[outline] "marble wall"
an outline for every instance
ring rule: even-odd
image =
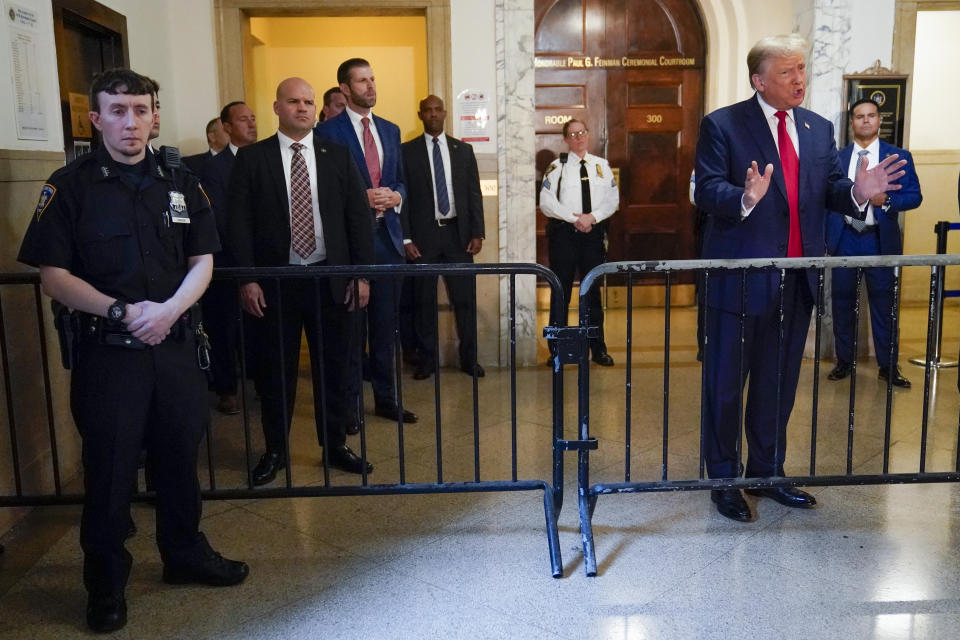
[[[497,117],[499,198],[499,262],[536,262],[535,199],[536,181],[534,161],[535,145],[533,124],[534,106],[534,17],[533,4],[527,0],[496,0],[496,67],[498,91]],[[536,357],[536,342],[539,330],[536,324],[536,281],[531,275],[516,278],[516,353],[519,365],[532,364]],[[509,277],[501,279],[500,299],[501,317],[501,362],[506,363],[509,357],[510,339]]]

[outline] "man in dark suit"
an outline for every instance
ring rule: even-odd
[[[238,266],[266,267],[369,264],[373,259],[373,244],[368,211],[359,174],[345,149],[318,141],[312,132],[316,117],[315,91],[301,78],[288,78],[279,84],[274,109],[280,123],[277,134],[239,150],[228,186],[228,238],[230,251]],[[269,483],[286,463],[286,441],[293,413],[298,370],[301,331],[306,331],[314,377],[324,373],[322,409],[315,414],[318,439],[333,466],[355,473],[372,472],[372,466],[358,457],[345,443],[345,430],[350,417],[346,371],[352,333],[350,310],[365,306],[369,288],[364,281],[346,283],[341,279],[322,280],[292,279],[244,283],[241,287],[241,306],[251,316],[262,318],[267,370],[262,391],[262,419],[267,450],[252,473],[255,484]]]
[[[238,413],[236,352],[239,346],[239,312],[236,287],[232,281],[214,280],[201,300],[205,323],[211,339],[211,373],[213,390],[219,397],[217,411],[229,415]],[[255,142],[257,137],[256,119],[253,113],[245,103],[237,101],[229,103],[222,109],[219,120],[228,137],[228,145],[208,162],[202,180],[213,206],[218,234],[226,242],[228,232],[227,217],[227,184],[239,149]],[[225,245],[223,250],[213,255],[215,268],[237,266]],[[247,362],[248,369],[254,368],[255,353]]]
[[[345,61],[338,67],[337,80],[348,105],[341,113],[317,125],[316,132],[319,138],[348,148],[363,179],[369,206],[369,223],[373,226],[376,264],[404,264],[405,257],[400,209],[406,195],[401,154],[399,127],[371,113],[377,99],[375,77],[369,64],[365,59],[353,58]],[[415,423],[418,416],[407,410],[401,412],[397,399],[394,375],[395,301],[399,295],[400,279],[383,277],[372,280],[368,307],[369,373],[375,400],[375,415],[389,419]],[[359,357],[355,364],[359,370]]]
[[[848,110],[855,142],[840,151],[841,167],[848,167],[848,175],[853,175],[861,158],[867,158],[871,167],[881,159],[896,154],[907,161],[904,177],[899,181],[901,191],[879,194],[871,198],[864,221],[837,215],[827,217],[827,251],[832,256],[902,255],[901,232],[898,217],[899,212],[918,207],[922,201],[922,195],[910,153],[879,140],[881,120],[878,105],[870,99],[860,99]],[[879,377],[884,380],[890,378],[893,386],[910,389],[910,382],[901,375],[896,362],[890,363],[890,348],[893,337],[891,315],[894,280],[893,267],[865,269],[875,352],[879,368]],[[833,269],[831,291],[833,323],[837,357],[836,367],[827,376],[831,381],[847,378],[852,371],[856,289],[857,269]]]
[[[870,170],[861,164],[852,183],[840,165],[831,123],[800,106],[805,96],[807,43],[797,35],[764,38],[748,53],[747,64],[755,95],[747,100],[716,111],[703,118],[696,150],[695,203],[708,215],[702,254],[706,259],[823,256],[825,252],[824,228],[827,208],[862,220],[867,201],[876,194],[901,188],[891,182],[904,175],[894,154]],[[746,290],[741,292],[739,271],[711,273],[706,305],[704,448],[707,469],[711,478],[733,478],[742,475],[737,447],[740,437],[740,393],[749,373],[750,384],[745,415],[745,429],[749,448],[746,477],[782,476],[786,445],[786,427],[793,405],[816,286],[814,271],[789,270],[785,276],[781,318],[780,276],[778,270],[756,271],[747,273]],[[722,516],[741,521],[751,520],[751,511],[738,489],[713,491],[711,496]],[[750,491],[793,507],[809,508],[815,504],[813,496],[795,488],[781,488]],[[743,295],[747,298],[741,345],[741,310]],[[743,379],[738,376],[741,348]]]
[[[201,180],[205,178],[205,170],[209,162],[226,147],[229,142],[229,137],[223,128],[219,117],[210,120],[206,126],[206,136],[208,144],[208,151],[202,153],[184,157],[183,161]]]
[[[402,145],[407,191],[402,218],[405,234],[404,245],[408,261],[420,263],[470,263],[481,248],[484,235],[483,203],[476,160],[471,146],[443,133],[446,112],[443,101],[434,94],[420,101],[418,116],[424,125],[424,134]],[[459,339],[460,369],[468,374],[483,377],[485,372],[478,363],[475,327],[476,299],[474,280],[469,277],[445,277],[447,291],[453,306]],[[437,278],[413,278],[417,353],[418,362],[414,374],[415,379],[427,378],[436,371],[437,318],[435,314]]]

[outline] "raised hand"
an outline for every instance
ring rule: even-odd
[[[906,165],[906,159],[898,161],[899,155],[893,154],[884,159],[872,169],[867,169],[867,159],[863,158],[859,161],[853,188],[853,195],[858,204],[862,205],[875,196],[882,193],[899,190],[903,187],[895,182],[906,173],[901,168]]]
[[[773,164],[769,163],[766,166],[763,173],[761,175],[757,162],[753,161],[747,170],[745,180],[743,200],[743,206],[748,209],[752,208],[767,193],[774,169]]]

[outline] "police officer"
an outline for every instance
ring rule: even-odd
[[[210,205],[193,175],[164,166],[160,156],[144,151],[156,112],[150,80],[128,69],[113,69],[95,76],[90,89],[91,122],[102,134],[102,146],[55,172],[42,188],[40,199],[20,250],[19,261],[39,268],[44,292],[73,311],[77,330],[71,385],[71,409],[83,442],[82,454],[85,488],[80,540],[84,555],[83,579],[88,593],[87,622],[92,631],[109,632],[126,624],[125,587],[133,559],[123,544],[129,521],[129,503],[142,447],[147,450],[157,496],[157,537],[165,582],[225,586],[241,583],[248,574],[247,564],[225,559],[212,549],[199,529],[201,506],[196,467],[199,443],[208,417],[205,377],[199,366],[193,307],[211,279],[212,253],[220,249]]]
[[[571,153],[563,153],[549,165],[545,173],[540,194],[539,208],[550,219],[547,224],[548,250],[550,268],[558,275],[564,291],[563,317],[567,318],[574,277],[578,270],[581,280],[588,272],[605,260],[605,224],[601,224],[616,212],[619,206],[619,193],[617,183],[606,159],[588,153],[589,133],[582,121],[572,118],[563,125],[562,135]],[[599,336],[591,340],[592,360],[601,366],[613,366],[614,361],[607,351],[603,336],[603,313],[599,286],[593,286],[587,297],[591,321],[600,327]]]

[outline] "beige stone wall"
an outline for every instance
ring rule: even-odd
[[[44,314],[41,327],[36,310],[37,289],[30,285],[0,285],[4,341],[10,374],[0,380],[0,495],[13,495],[16,491],[10,428],[15,428],[23,494],[54,493],[54,484],[50,442],[51,418],[58,448],[62,478],[64,482],[77,477],[80,456],[79,439],[69,414],[69,384],[67,372],[61,368],[58,347],[49,310],[49,299],[41,295]],[[0,273],[25,272],[32,269],[16,262],[16,255],[25,230],[35,209],[41,186],[50,174],[63,164],[63,153],[0,150],[0,255]],[[23,515],[23,509],[0,509],[0,533],[11,526]],[[42,346],[47,350],[49,366],[46,376],[42,366]],[[13,404],[12,421],[9,408]]]

